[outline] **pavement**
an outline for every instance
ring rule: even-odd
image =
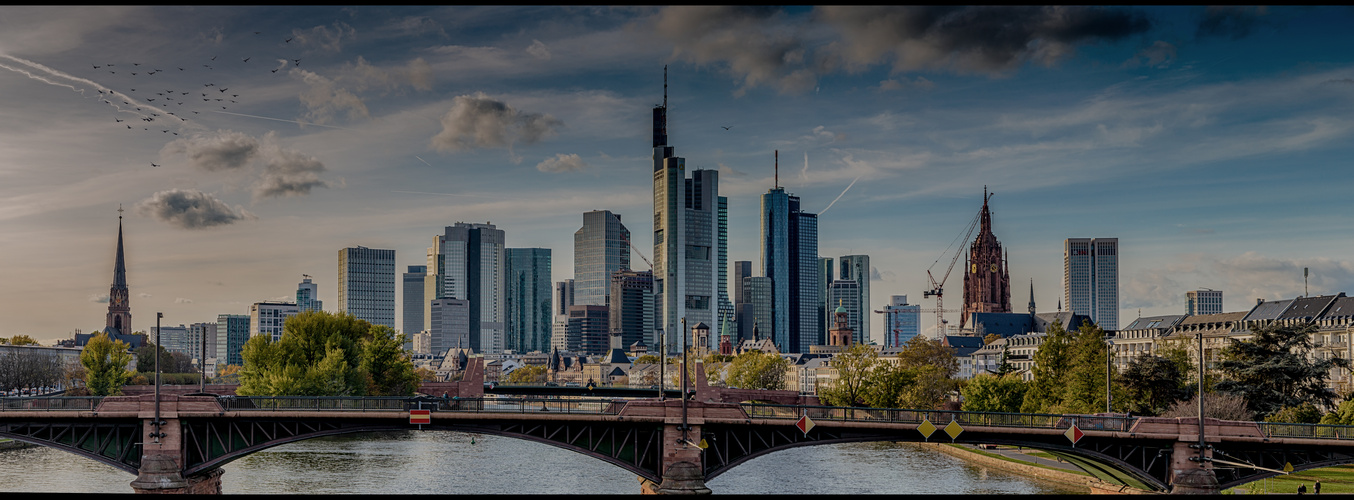
[[[1071,471],[1080,472],[1084,472],[1082,469],[1070,463],[1060,461],[1055,458],[1053,459],[1030,455],[1027,453],[1033,453],[1040,452],[1040,450],[1030,449],[1020,449],[1007,447],[1003,446],[995,449],[981,449],[982,451],[999,455],[1015,460],[1030,463]],[[960,445],[966,448],[973,449],[980,449],[975,446],[971,445]]]

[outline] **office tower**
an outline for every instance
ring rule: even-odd
[[[734,344],[741,344],[742,340],[751,337],[751,321],[746,318],[746,298],[743,292],[743,279],[753,275],[751,261],[734,261],[729,286],[733,289],[732,293],[735,311],[735,327],[732,335]]]
[[[871,342],[870,313],[871,309],[870,302],[870,289],[871,267],[868,255],[847,255],[839,258],[839,274],[837,279],[855,281],[859,286],[859,296],[857,300],[860,312],[857,319],[858,326],[853,326],[855,337],[859,343],[867,343]]]
[[[567,350],[583,354],[594,355],[604,354],[609,348],[609,315],[607,306],[581,305],[569,306],[567,323],[566,346]]]
[[[717,292],[717,323],[714,328],[718,329],[717,335],[712,335],[711,343],[719,343],[718,337],[725,335],[736,335],[736,310],[729,294],[728,279],[728,202],[727,197],[719,196],[717,200],[717,228],[716,232],[717,264],[716,288]],[[723,331],[727,328],[734,330],[729,332]]]
[[[434,237],[433,246],[428,249],[428,273],[425,283],[425,301],[440,298],[457,298],[469,301],[470,344],[466,347],[482,353],[495,354],[503,352],[505,340],[506,302],[506,266],[505,233],[491,224],[467,223],[460,222],[445,228],[444,234]]]
[[[505,283],[506,287],[505,338],[504,349],[519,353],[526,353],[535,351],[546,352],[550,351],[550,343],[552,315],[551,306],[551,250],[547,248],[507,248],[505,252],[507,261]]]
[[[217,323],[213,322],[190,323],[188,335],[193,339],[194,349],[190,354],[193,358],[203,360],[213,358],[217,358]],[[206,352],[204,357],[202,350],[204,342]],[[218,367],[225,365],[224,360],[222,360]]]
[[[427,274],[427,265],[410,265],[407,272],[402,275],[402,331],[411,337],[424,329],[424,296],[425,278]],[[412,345],[406,344],[406,349],[411,349]]]
[[[196,357],[200,344],[190,338],[188,326],[181,324],[177,326],[164,325],[150,328],[150,342],[157,343],[169,352],[176,352]]]
[[[868,321],[868,317],[863,315],[865,314],[861,300],[860,284],[854,280],[834,280],[829,288],[829,300],[834,306],[834,324],[836,319],[840,315],[839,311],[844,308],[848,327],[851,329],[855,343],[864,343],[869,340],[863,337],[859,327],[864,321]]]
[[[297,304],[286,302],[265,302],[252,303],[250,310],[249,337],[267,335],[274,341],[279,341],[283,334],[286,319],[300,313]]]
[[[751,276],[744,279],[743,288],[746,309],[744,315],[745,322],[744,331],[748,332],[748,340],[758,340],[770,338],[770,325],[774,317],[772,292],[773,286],[771,278],[763,276]],[[758,332],[755,339],[753,333],[754,329]]]
[[[653,275],[651,271],[622,270],[613,274],[610,284],[609,333],[613,335],[619,335],[622,348],[626,348],[642,340],[646,345],[656,345],[656,339],[654,335],[655,311],[653,296]]]
[[[630,232],[621,222],[621,216],[605,210],[587,212],[583,213],[583,226],[574,233],[574,246],[575,304],[584,305],[608,305],[607,298],[610,290],[612,273],[624,269],[630,269]]]
[[[551,350],[567,350],[567,329],[568,307],[574,305],[574,279],[567,279],[555,283],[553,296],[553,318],[551,338]]]
[[[1187,315],[1219,314],[1223,312],[1222,290],[1203,289],[1187,292]]]
[[[656,301],[660,304],[661,328],[667,333],[666,350],[674,354],[690,344],[690,333],[680,325],[684,317],[690,326],[699,323],[716,324],[721,284],[718,277],[726,263],[721,260],[727,258],[720,248],[721,222],[719,206],[728,202],[718,195],[718,171],[697,169],[687,178],[684,158],[674,156],[674,148],[668,145],[666,125],[667,102],[665,85],[664,103],[653,109],[654,271]]]
[[[838,271],[835,266],[835,259],[826,257],[818,257],[819,295],[821,302],[818,306],[818,310],[821,321],[822,334],[826,339],[833,322],[836,305],[830,302],[828,293],[831,283],[837,279]]]
[[[338,292],[339,312],[345,312],[373,324],[395,328],[395,250],[372,249],[359,246],[341,249],[338,254]]]
[[[891,299],[891,303],[885,307],[885,335],[884,344],[885,348],[899,347],[920,334],[920,305],[908,305],[906,295],[893,295]]]
[[[762,220],[761,257],[763,275],[770,278],[772,283],[773,317],[768,328],[763,330],[771,333],[770,337],[783,353],[807,353],[810,345],[822,344],[822,314],[818,307],[821,301],[818,279],[821,271],[817,248],[817,215],[801,211],[798,197],[789,195],[778,184],[762,196]]]
[[[309,275],[303,275],[303,281],[298,284],[298,288],[296,294],[296,301],[298,308],[301,312],[316,311],[323,311],[322,302],[318,298],[318,288],[316,284],[312,282]]]
[[[430,299],[429,318],[429,352],[435,356],[445,354],[449,348],[464,348],[470,345],[470,318],[471,304],[468,300],[449,298]]]
[[[1009,272],[1002,246],[993,233],[988,201],[991,197],[984,187],[984,201],[980,214],[980,233],[971,244],[964,276],[963,288],[964,304],[960,324],[961,328],[966,324],[971,314],[977,312],[1011,313]]]
[[[1118,314],[1118,283],[1117,238],[1069,238],[1064,241],[1064,271],[1065,301],[1069,310],[1075,313],[1089,316],[1093,322],[1105,330],[1116,330]]]
[[[252,315],[219,314],[216,323],[216,351],[218,359],[218,366],[232,365],[243,366],[243,361],[241,353],[244,344],[249,339]]]

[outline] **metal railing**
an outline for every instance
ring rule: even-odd
[[[237,396],[223,396],[218,399],[226,411],[264,410],[269,411],[330,411],[353,412],[378,411],[405,411],[413,409],[427,409],[440,412],[517,413],[546,412],[592,414],[618,414],[624,403],[608,399],[575,399],[540,397],[502,398],[374,397]]]
[[[78,396],[72,397],[62,396],[60,397],[0,397],[0,412],[7,411],[93,411],[102,400],[103,396]]]
[[[1301,438],[1347,440],[1354,440],[1354,426],[1321,424],[1281,423],[1257,422],[1264,436],[1271,438]]]
[[[753,403],[742,403],[743,410],[752,418],[798,419],[805,414],[814,420],[920,424],[925,419],[940,429],[954,420],[961,426],[1009,427],[1061,429],[1069,428],[1074,422],[1082,430],[1100,430],[1127,431],[1135,421],[1136,417],[981,412],[930,410],[781,405]]]

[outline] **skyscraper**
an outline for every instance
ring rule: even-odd
[[[216,325],[216,352],[219,366],[230,365],[243,366],[243,361],[241,353],[244,344],[250,336],[251,315],[218,314]]]
[[[425,301],[441,298],[456,298],[469,301],[469,347],[478,352],[494,354],[503,352],[505,342],[506,300],[506,266],[505,233],[491,224],[465,223],[459,222],[445,228],[444,234],[434,237],[433,246],[428,249],[428,273],[425,283]],[[425,323],[430,323],[431,311],[427,309]]]
[[[462,299],[446,298],[438,298],[429,301],[429,350],[435,356],[445,354],[449,348],[464,348],[470,346],[470,301]]]
[[[1002,246],[993,233],[991,217],[988,205],[990,196],[984,188],[984,201],[980,214],[980,233],[970,245],[970,251],[967,257],[967,268],[964,274],[964,303],[960,326],[962,329],[973,312],[988,312],[1007,313],[1011,312],[1009,273]]]
[[[299,313],[299,309],[296,304],[288,302],[271,302],[265,301],[252,304],[250,308],[249,323],[249,337],[264,335],[270,337],[274,342],[279,341],[283,334],[286,319]]]
[[[920,334],[920,305],[908,305],[906,295],[893,295],[891,299],[891,303],[885,307],[885,332],[884,347],[900,347],[914,337]]]
[[[1104,330],[1117,330],[1118,306],[1118,283],[1117,238],[1069,238],[1064,241],[1064,271],[1065,301],[1069,310],[1075,313],[1088,316]]]
[[[1187,292],[1187,315],[1219,314],[1223,312],[1222,290],[1202,289]]]
[[[407,272],[402,275],[402,331],[407,334],[411,340],[406,346],[406,350],[412,350],[412,339],[414,335],[424,330],[424,290],[427,265],[410,265]]]
[[[681,321],[684,317],[688,324],[716,324],[720,297],[719,289],[725,285],[718,278],[725,264],[720,239],[723,233],[719,207],[728,200],[718,195],[718,170],[695,170],[687,178],[684,158],[674,156],[674,148],[668,145],[666,123],[667,105],[665,81],[664,102],[653,110],[654,263],[655,295],[661,311],[661,327],[666,333],[668,351],[673,353],[690,344],[690,333],[682,328]]]
[[[312,282],[309,275],[303,275],[303,281],[299,283],[296,295],[296,302],[300,312],[319,311],[323,310],[322,301],[318,300],[318,286]]]
[[[871,267],[868,255],[847,255],[839,258],[839,274],[837,279],[854,281],[858,284],[859,296],[856,300],[860,305],[858,316],[856,320],[857,324],[852,325],[858,343],[869,343],[871,339],[870,316],[871,312],[870,297],[870,289]]]
[[[567,279],[555,283],[552,299],[553,320],[551,338],[551,349],[567,350],[567,331],[568,307],[574,305],[574,279]]]
[[[623,270],[612,274],[609,311],[609,332],[613,335],[620,335],[623,348],[643,340],[646,346],[656,344],[656,339],[653,335],[656,316],[653,297],[653,275],[651,271],[641,271]]]
[[[747,308],[747,301],[744,293],[743,280],[753,275],[751,261],[735,261],[732,266],[732,273],[729,286],[733,289],[733,299],[735,310],[735,325],[733,337],[733,341],[736,345],[746,338],[750,338],[751,330],[751,322],[746,314]]]
[[[509,248],[505,250],[507,262],[506,277],[505,349],[520,353],[537,351],[546,352],[550,351],[550,341],[552,316],[551,305],[551,248]]]
[[[773,320],[773,311],[772,282],[771,278],[763,276],[751,276],[744,279],[743,288],[743,294],[745,299],[744,330],[748,336],[746,340],[760,340],[769,338],[770,332],[769,327]],[[755,339],[753,333],[754,329],[757,333]]]
[[[341,249],[338,254],[338,290],[339,312],[345,312],[373,324],[395,328],[394,308],[395,300],[395,250],[374,249],[358,246]]]
[[[860,301],[861,295],[859,282],[853,280],[840,279],[833,281],[829,289],[829,302],[834,305],[834,324],[844,312],[847,326],[851,329],[854,343],[864,343],[868,340],[862,334],[860,330],[861,324],[868,320],[863,305]]]
[[[610,291],[612,272],[630,268],[629,230],[621,223],[621,216],[605,210],[587,212],[583,213],[583,226],[574,233],[575,304],[586,305],[608,305],[607,298]]]
[[[568,313],[566,342],[567,350],[584,354],[597,355],[605,354],[609,347],[609,312],[607,306],[575,305],[569,307]]]
[[[801,211],[798,197],[787,194],[783,188],[777,185],[762,196],[761,262],[763,275],[771,279],[773,308],[771,322],[761,331],[768,331],[772,340],[783,353],[806,353],[810,345],[822,344],[823,318],[819,308],[821,301],[819,286],[820,264],[817,249],[817,215]]]

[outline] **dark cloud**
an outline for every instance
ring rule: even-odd
[[[785,16],[779,8],[751,6],[675,6],[662,9],[654,21],[654,31],[674,44],[674,56],[698,64],[724,64],[745,89],[761,85],[770,85],[785,93],[802,92],[815,88],[818,76],[806,63],[808,43],[799,31],[785,23]]]
[[[134,209],[143,216],[150,216],[178,227],[186,229],[198,229],[231,224],[242,219],[253,219],[254,216],[241,208],[233,209],[212,195],[195,190],[173,189],[158,192],[137,204]]]
[[[197,135],[187,138],[178,139],[167,144],[161,151],[162,156],[181,154],[185,156],[191,166],[207,171],[235,170],[247,166],[259,151],[259,141],[245,134],[226,130],[211,134]]]
[[[320,179],[318,174],[327,170],[322,162],[316,158],[296,151],[279,149],[270,152],[263,176],[255,185],[253,194],[256,199],[308,195],[312,188],[329,187],[329,183]]]
[[[443,130],[432,139],[432,146],[439,151],[451,151],[487,148],[511,147],[517,140],[529,145],[554,134],[563,126],[563,122],[549,115],[537,113],[525,113],[480,92],[473,95],[464,95],[454,98],[451,109],[441,118]]]
[[[1234,40],[1246,37],[1263,22],[1263,18],[1267,13],[1267,9],[1262,6],[1209,6],[1200,21],[1196,31],[1196,38],[1212,37],[1229,38]]]

